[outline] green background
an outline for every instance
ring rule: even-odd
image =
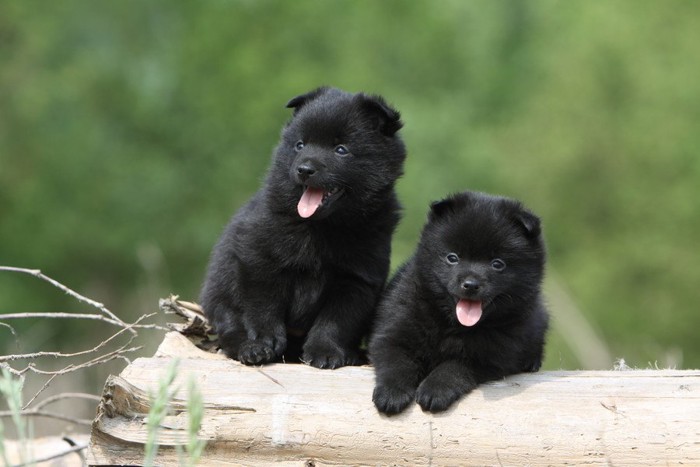
[[[0,265],[38,268],[74,289],[104,303],[127,321],[157,309],[157,299],[171,292],[195,300],[211,248],[229,217],[259,186],[289,111],[283,107],[289,98],[323,84],[382,95],[402,112],[409,156],[398,190],[406,212],[394,241],[393,268],[411,253],[430,201],[455,191],[475,189],[519,198],[542,217],[550,253],[546,290],[553,318],[545,369],[610,368],[617,357],[634,366],[700,367],[698,299],[700,238],[700,2],[677,0],[543,1],[124,1],[63,1],[0,2]],[[44,311],[85,311],[83,306],[30,276],[0,272],[0,313]],[[22,334],[24,350],[75,349],[96,324],[39,320],[12,322]],[[15,351],[8,330],[0,328],[0,354]]]

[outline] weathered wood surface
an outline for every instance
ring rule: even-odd
[[[424,414],[416,404],[402,414],[391,418],[379,415],[372,404],[373,374],[371,367],[350,367],[329,371],[302,365],[276,364],[255,369],[198,349],[177,333],[169,333],[155,357],[138,359],[110,381],[93,427],[89,457],[90,464],[141,464],[146,436],[144,417],[149,407],[146,391],[155,386],[171,356],[181,357],[180,388],[190,374],[194,375],[205,398],[205,418],[200,436],[208,441],[202,465],[424,465],[618,465],[700,465],[700,371],[652,370],[564,372],[547,372],[515,376],[480,387],[442,415]],[[187,418],[183,412],[166,418],[157,465],[178,465],[177,454],[172,446],[183,439]],[[184,392],[174,404],[176,412],[182,411]]]

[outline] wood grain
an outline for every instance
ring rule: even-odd
[[[556,372],[517,375],[478,388],[445,413],[434,415],[422,412],[416,404],[396,417],[379,416],[370,400],[374,383],[372,367],[347,367],[335,370],[320,370],[304,365],[280,364],[249,368],[220,355],[202,352],[177,333],[169,333],[154,358],[140,358],[127,367],[119,377],[110,377],[93,427],[89,460],[91,464],[139,464],[143,459],[143,443],[147,440],[144,421],[149,405],[146,391],[155,387],[169,359],[177,355],[181,360],[177,382],[183,389],[191,374],[198,382],[205,399],[205,417],[200,437],[208,441],[202,465],[382,465],[636,465],[700,465],[700,371],[655,370]],[[185,440],[184,390],[173,401],[174,414],[165,420],[157,465],[179,465],[174,445]]]

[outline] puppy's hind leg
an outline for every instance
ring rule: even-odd
[[[303,348],[302,361],[318,368],[332,369],[348,365],[358,365],[363,363],[359,351],[360,339],[368,332],[375,301],[375,294],[368,284],[357,281],[347,280],[337,282],[328,293],[328,298],[311,328]]]

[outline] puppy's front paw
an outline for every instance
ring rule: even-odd
[[[307,342],[303,349],[302,361],[317,368],[324,369],[333,369],[350,365],[358,365],[362,363],[359,354],[355,351],[343,349],[337,345],[331,343],[315,342]]]
[[[238,360],[247,365],[259,365],[271,362],[276,356],[275,352],[272,346],[262,340],[247,340],[240,344],[238,355]]]
[[[414,394],[414,390],[400,388],[400,387],[378,384],[374,389],[372,399],[378,411],[388,415],[394,415],[403,411],[413,400]]]
[[[542,362],[541,358],[538,358],[532,362],[528,365],[526,367],[524,371],[527,372],[538,372],[542,366]]]
[[[432,378],[428,377],[419,385],[416,391],[416,401],[424,411],[428,411],[433,413],[445,411],[464,394],[468,391],[461,387],[443,382],[436,378]]]

